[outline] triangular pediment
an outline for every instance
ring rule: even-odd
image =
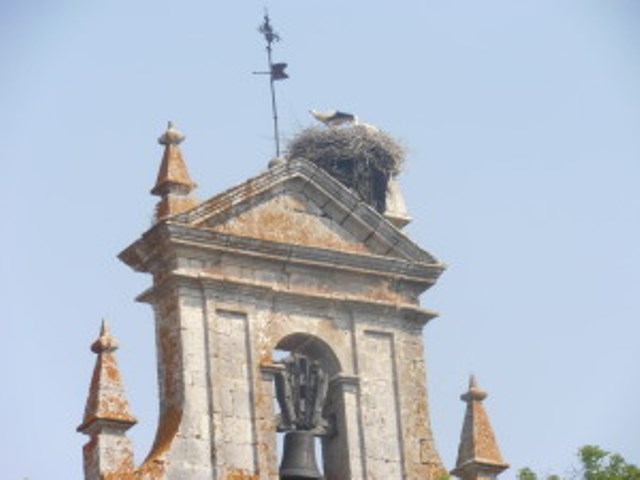
[[[330,217],[319,207],[300,192],[293,189],[284,189],[283,191],[275,192],[272,197],[254,205],[252,201],[237,207],[235,213],[222,221],[217,219],[206,222],[207,226],[219,232],[223,233],[272,241],[362,253],[372,253],[368,247]]]
[[[192,227],[201,228],[235,236],[348,252],[397,258],[431,264],[440,264],[435,258],[419,247],[385,218],[364,202],[353,192],[323,170],[306,160],[294,159],[284,164],[276,166],[261,174],[206,201],[194,208],[170,218],[171,222],[186,224]]]

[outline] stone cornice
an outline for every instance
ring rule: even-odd
[[[148,231],[136,242],[120,253],[119,258],[135,270],[145,272],[154,272],[153,262],[162,261],[159,251],[171,246],[190,248],[205,251],[219,251],[236,255],[265,259],[303,266],[348,271],[360,274],[366,274],[421,284],[425,290],[433,285],[446,267],[440,263],[432,263],[412,262],[391,257],[353,253],[300,245],[288,244],[221,233],[211,230],[166,222],[159,224]]]
[[[136,300],[140,302],[154,304],[157,296],[167,289],[175,288],[181,285],[187,286],[202,285],[206,288],[213,288],[217,291],[251,296],[255,298],[267,298],[278,297],[292,300],[297,303],[313,304],[322,307],[339,304],[353,310],[365,311],[369,310],[383,316],[400,317],[420,327],[438,316],[437,312],[431,311],[409,303],[401,303],[370,299],[353,295],[339,294],[330,294],[306,290],[298,290],[280,287],[271,283],[251,281],[234,278],[224,275],[208,274],[186,270],[177,270],[166,276],[159,282],[138,296]]]

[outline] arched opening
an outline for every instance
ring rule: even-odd
[[[282,338],[278,343],[273,353],[273,362],[282,366],[283,370],[291,371],[292,364],[304,357],[302,363],[310,370],[317,368],[321,369],[326,377],[322,387],[316,378],[315,390],[322,390],[322,398],[321,417],[318,421],[306,427],[313,431],[315,446],[315,454],[320,473],[325,478],[337,478],[332,472],[336,471],[336,465],[341,462],[337,461],[336,438],[340,433],[337,428],[340,405],[341,393],[336,391],[336,384],[333,380],[338,377],[341,371],[340,363],[335,353],[329,345],[318,337],[304,333],[295,333]],[[284,436],[290,431],[286,425],[287,414],[281,408],[282,397],[275,402],[279,425],[277,436],[279,465],[282,465]],[[280,377],[281,385],[284,380]],[[339,470],[345,471],[342,466]],[[276,398],[278,395],[276,386]],[[306,385],[300,388],[307,388]]]
[[[341,369],[340,363],[332,348],[326,342],[315,336],[304,333],[293,333],[282,338],[275,347],[275,351],[290,353],[297,353],[302,354],[320,363],[331,378],[340,373]]]

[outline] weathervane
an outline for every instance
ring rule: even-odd
[[[276,156],[280,157],[280,148],[278,124],[278,120],[274,82],[277,81],[287,79],[288,75],[284,71],[288,63],[273,63],[272,58],[272,44],[281,40],[278,33],[274,31],[267,12],[265,12],[263,23],[259,26],[258,31],[263,34],[266,41],[266,48],[268,60],[269,71],[263,72],[252,72],[255,74],[264,74],[269,75],[274,129],[274,136],[276,148]]]

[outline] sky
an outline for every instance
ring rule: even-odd
[[[449,265],[438,284],[421,297],[422,305],[441,314],[425,328],[429,401],[436,444],[447,467],[453,468],[465,407],[459,399],[472,372],[489,395],[485,403],[505,459],[513,466],[500,477],[513,480],[516,470],[526,465],[542,473],[569,473],[580,445],[597,444],[640,465],[640,293],[640,3],[633,0],[573,0],[275,1],[212,2],[35,0],[0,1],[0,149],[2,225],[0,275],[3,345],[0,349],[1,396],[0,471],[7,480],[81,480],[83,435],[74,432],[81,419],[95,356],[88,350],[106,316],[121,346],[117,354],[132,409],[140,422],[130,432],[140,462],[150,447],[158,412],[152,310],[133,298],[150,285],[150,277],[129,270],[115,256],[150,226],[155,198],[150,195],[163,150],[155,141],[170,119],[188,136],[181,148],[202,200],[263,171],[274,153],[268,82],[250,72],[266,68],[264,44],[257,30],[266,5],[283,41],[275,46],[274,60],[287,62],[290,79],[277,85],[283,142],[313,122],[308,109],[348,111],[394,135],[409,151],[400,181],[413,222],[405,229],[410,238]]]

